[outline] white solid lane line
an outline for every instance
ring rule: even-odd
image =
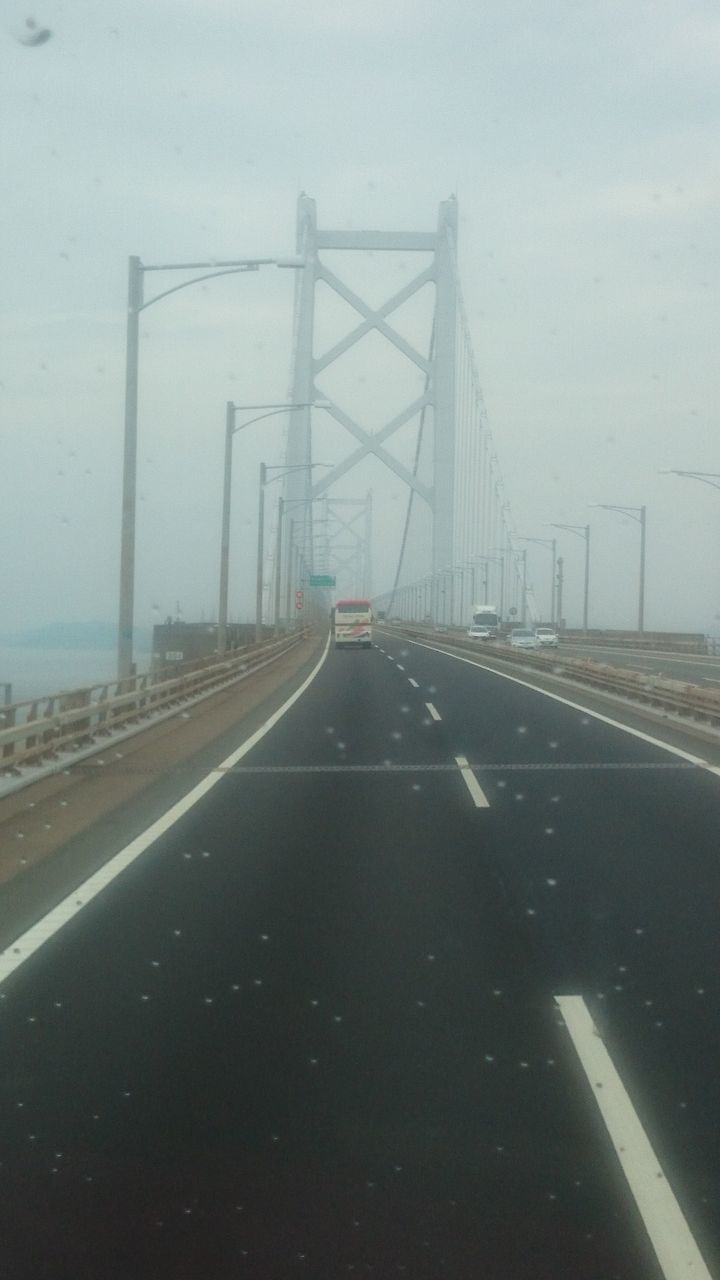
[[[426,707],[431,716],[433,720],[439,721],[443,718],[441,716],[433,704],[429,702],[426,702]]]
[[[419,688],[419,686],[418,682],[414,680],[415,679],[409,677],[408,679],[410,684],[415,688]]]
[[[584,1000],[581,996],[557,996],[556,1000],[593,1093],[602,1117],[658,1259],[665,1280],[711,1280],[710,1273],[702,1257],[682,1211],[660,1165],[619,1075],[594,1024]]]
[[[490,804],[485,794],[470,767],[466,757],[462,756],[456,756],[455,760],[460,770],[463,779],[477,808],[489,808]]]
[[[0,984],[26,961],[108,886],[186,813],[224,777],[225,773],[240,761],[274,726],[302,695],[318,674],[329,654],[330,642],[329,637],[319,660],[306,679],[266,721],[223,761],[161,816],[38,921],[0,953]]]

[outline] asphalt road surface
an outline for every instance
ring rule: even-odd
[[[7,976],[0,989],[0,1251],[6,1280],[128,1280],[371,1276],[463,1280],[642,1280],[720,1274],[720,861],[718,851],[719,776],[567,704],[431,648],[379,634],[371,652],[331,651],[305,693],[267,733],[133,863]],[[649,1171],[645,1140],[662,1167]]]

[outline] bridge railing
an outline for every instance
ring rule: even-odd
[[[57,693],[0,707],[0,773],[18,773],[21,765],[35,764],[56,757],[60,752],[77,750],[120,728],[126,728],[185,702],[245,678],[298,645],[308,634],[307,628],[279,640],[249,645],[222,656],[216,655],[183,663],[181,669],[169,677],[165,672],[149,673]]]

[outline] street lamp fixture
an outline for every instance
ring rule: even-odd
[[[122,503],[118,628],[118,677],[121,681],[133,675],[133,644],[136,510],[139,331],[140,313],[170,295],[198,283],[220,276],[257,271],[262,266],[270,265],[299,269],[305,266],[303,258],[249,258],[236,260],[159,264],[143,264],[139,257],[132,255],[128,261],[128,286]],[[148,299],[144,298],[144,273],[183,270],[203,273],[163,291]]]
[[[589,504],[597,508],[613,511],[628,516],[640,524],[640,556],[639,579],[638,628],[638,632],[642,634],[644,630],[645,565],[646,559],[646,506],[637,507],[623,506],[612,504],[596,504]]]
[[[674,475],[686,478],[694,479],[708,484],[717,489],[720,489],[720,473],[710,473],[695,471],[681,470],[673,469],[659,471],[659,474],[666,475]]]

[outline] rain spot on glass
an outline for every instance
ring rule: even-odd
[[[555,832],[555,828],[551,827],[545,827],[544,830],[544,834],[547,835],[553,835]]]
[[[400,712],[403,714],[408,714],[410,710],[409,706],[407,705],[401,705],[400,708]]]
[[[397,730],[393,730],[390,735],[393,740],[398,741],[402,739],[402,733]]]
[[[499,779],[496,784],[497,788],[504,789],[507,785],[507,781],[503,779]]]
[[[557,886],[558,882],[555,878],[550,877],[546,879],[546,883],[549,887],[553,888]]]
[[[528,731],[526,726],[522,725],[517,727],[517,731],[518,735],[525,735]]]
[[[554,795],[550,797],[550,802],[553,803],[559,803],[561,799],[560,795]]]
[[[550,740],[548,743],[548,747],[552,750],[556,750],[560,744],[555,740]]]
[[[514,798],[517,801],[523,801],[525,798],[524,793],[515,793]]]
[[[330,735],[334,734],[335,730],[332,726],[328,726],[326,729],[326,733]]]
[[[338,750],[342,751],[346,750],[346,743],[338,740],[336,743],[336,746]]]

